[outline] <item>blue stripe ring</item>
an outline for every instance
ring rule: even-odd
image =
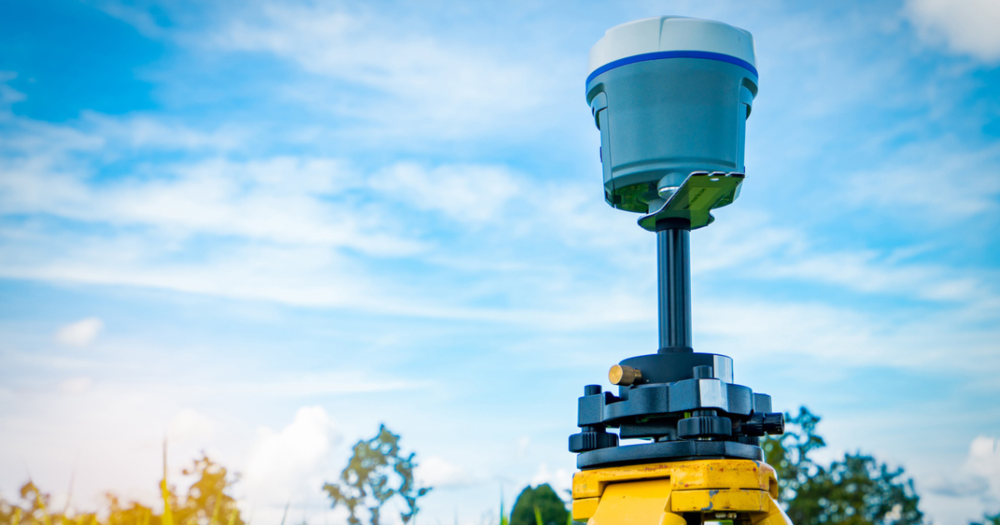
[[[744,60],[726,54],[702,51],[662,51],[635,55],[613,61],[598,68],[589,75],[586,80],[586,85],[589,85],[592,80],[601,74],[610,70],[630,64],[654,60],[674,58],[694,58],[720,61],[730,63],[744,68],[751,72],[755,77],[759,76],[755,67]]]

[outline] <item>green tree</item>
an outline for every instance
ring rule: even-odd
[[[417,500],[429,492],[432,487],[418,488],[413,480],[413,470],[416,466],[414,453],[402,455],[399,445],[400,437],[381,425],[378,433],[373,439],[360,441],[353,447],[353,454],[348,464],[342,472],[339,482],[323,484],[323,488],[332,500],[332,507],[342,504],[349,510],[348,522],[352,525],[360,525],[362,518],[366,513],[372,525],[379,525],[382,507],[392,498],[398,496],[406,504],[406,509],[399,513],[404,525],[415,517],[418,511]]]
[[[538,525],[539,518],[543,525],[566,525],[569,517],[565,502],[561,500],[549,484],[542,484],[534,488],[529,486],[524,488],[517,498],[511,513],[510,525]]]
[[[765,453],[765,461],[776,469],[778,475],[779,499],[786,502],[793,500],[799,487],[818,471],[818,467],[809,456],[811,452],[826,446],[824,439],[816,434],[816,426],[821,419],[802,406],[797,417],[786,413],[786,432],[778,438],[763,438],[761,445]]]
[[[762,444],[767,462],[775,468],[778,474],[780,494],[790,519],[797,525],[822,525],[835,523],[849,525],[917,525],[923,522],[923,513],[918,509],[919,497],[915,491],[912,479],[905,478],[903,468],[892,469],[867,454],[846,454],[842,460],[833,461],[829,466],[818,465],[810,456],[812,452],[825,446],[825,442],[816,432],[819,417],[802,407],[796,417],[786,413],[786,433],[779,438],[766,439]]]

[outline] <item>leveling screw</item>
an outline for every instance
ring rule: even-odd
[[[609,379],[612,384],[620,386],[629,386],[641,382],[642,378],[642,374],[640,370],[626,365],[613,365],[609,372]]]

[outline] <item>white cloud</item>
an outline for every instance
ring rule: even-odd
[[[1000,439],[987,436],[978,436],[971,442],[966,467],[973,474],[987,480],[990,486],[990,497],[995,500],[1000,500]]]
[[[517,457],[524,457],[527,455],[531,441],[529,436],[523,436],[517,439]]]
[[[441,35],[415,31],[410,25],[376,11],[338,7],[269,3],[256,12],[246,12],[205,39],[205,45],[226,50],[267,52],[294,62],[309,73],[347,82],[321,86],[317,91],[302,85],[289,87],[287,95],[318,108],[323,108],[377,128],[373,136],[380,140],[401,135],[419,139],[459,138],[488,133],[497,129],[520,129],[517,117],[546,108],[545,102],[553,99],[557,76],[551,70],[563,68],[571,75],[579,74],[553,56],[537,70],[534,63],[521,57],[505,60],[506,47],[487,48],[460,41],[451,41]],[[360,124],[352,130],[353,137],[365,132],[366,124]],[[350,89],[362,85],[366,95],[358,95]],[[330,89],[335,89],[338,96],[330,97]]]
[[[653,244],[628,218],[605,206],[586,185],[534,181],[501,165],[394,163],[366,174],[341,158],[270,156],[231,161],[224,153],[241,142],[228,132],[202,132],[140,116],[117,118],[89,115],[79,129],[70,125],[56,126],[7,115],[22,131],[15,142],[3,145],[19,154],[0,160],[0,208],[18,213],[103,225],[114,233],[64,231],[39,221],[5,224],[0,232],[7,245],[0,253],[0,274],[10,277],[145,286],[231,297],[436,317],[495,320],[567,328],[636,322],[655,315],[637,293],[653,285],[645,266]],[[996,298],[988,279],[970,270],[959,274],[947,267],[918,264],[873,251],[823,252],[810,246],[807,231],[773,227],[767,220],[743,212],[739,221],[723,220],[699,235],[698,244],[708,248],[693,258],[696,274],[735,266],[756,279],[819,282],[861,292],[984,305]],[[131,175],[94,185],[94,167],[71,152],[106,155],[104,144],[116,151],[159,149],[180,153],[205,143],[206,156],[156,165],[136,165]],[[425,285],[397,275],[411,261],[478,275],[476,289],[456,287],[427,296]],[[467,232],[486,229],[496,243],[505,243],[503,254],[433,237],[425,212],[447,216]],[[957,214],[993,209],[997,177],[979,177],[977,187],[953,183],[947,201]],[[859,205],[896,191],[900,201],[932,206],[933,185],[905,183],[904,169],[899,176],[864,177],[883,185],[899,181],[890,191],[852,192]],[[558,256],[599,255],[617,269],[583,285],[572,264],[554,267],[538,246],[568,251]],[[994,149],[956,157],[940,165],[939,173],[966,172],[999,154]],[[510,297],[517,291],[526,298],[502,308],[467,307],[481,294]],[[403,259],[391,271],[373,274],[367,257]]]
[[[0,174],[2,208],[110,225],[118,232],[111,236],[39,229],[35,223],[5,226],[0,232],[12,248],[0,251],[0,273],[9,277],[142,286],[229,297],[439,318],[480,319],[565,330],[652,321],[656,308],[641,295],[653,286],[653,273],[648,271],[653,243],[629,219],[602,204],[583,186],[559,186],[560,199],[550,199],[556,189],[493,165],[395,163],[369,176],[340,159],[276,157],[237,161],[217,157],[157,167],[160,177],[124,179],[96,186],[86,182],[90,169],[46,153],[91,144],[83,138],[47,127],[34,131],[46,146],[24,146],[35,157]],[[919,263],[879,251],[829,252],[813,248],[805,231],[773,225],[768,216],[742,212],[739,220],[722,220],[699,234],[693,266],[697,277],[713,279],[711,272],[739,266],[742,275],[762,281],[819,282],[866,294],[906,297],[945,302],[987,315],[1000,309],[990,278],[978,273]],[[755,352],[806,351],[828,357],[852,347],[861,362],[891,362],[901,345],[915,343],[916,354],[934,362],[945,352],[942,338],[905,319],[871,319],[865,313],[825,306],[818,300],[812,304],[755,302],[754,307],[721,301],[697,303],[696,312],[712,311],[712,319],[698,319],[696,330],[713,338],[736,341]],[[530,243],[516,244],[502,256],[446,245],[427,250],[431,242],[404,233],[391,214],[403,221],[421,221],[424,210],[439,213],[470,229],[486,228],[502,242],[517,243],[520,237],[539,237],[572,255],[597,254],[620,270],[593,278],[574,275],[572,265],[555,268]],[[526,299],[499,308],[467,307],[468,288],[440,288],[428,296],[427,284],[397,278],[393,272],[373,275],[366,261],[353,255],[354,250],[369,256],[430,262],[475,276],[479,293],[508,297],[521,292]],[[988,331],[972,329],[956,315],[930,319],[944,333],[957,328],[976,340],[969,346],[978,350]],[[274,387],[303,394],[329,391],[333,383],[321,380]],[[899,322],[929,336],[920,341],[897,329]],[[101,141],[122,131],[93,134]],[[202,238],[218,239],[218,243],[198,245]],[[725,311],[732,321],[720,322]],[[973,158],[959,167],[975,165]],[[148,139],[145,144],[168,142]]]
[[[160,38],[166,35],[166,31],[157,20],[156,16],[149,10],[143,9],[144,6],[137,6],[127,2],[120,2],[116,0],[97,0],[92,4],[109,15],[122,20],[131,25],[141,33],[152,38]],[[165,6],[158,8],[157,13],[162,17],[170,10]]]
[[[944,41],[948,48],[955,52],[969,54],[984,61],[993,62],[1000,60],[1000,31],[996,30],[1000,22],[1000,4],[994,0],[908,0],[904,12],[917,27],[922,37],[934,43]]]
[[[549,484],[560,498],[565,500],[569,498],[569,493],[572,489],[572,473],[563,468],[559,468],[554,471],[550,471],[547,463],[542,463],[536,472],[531,478],[530,483],[533,487],[543,484]]]
[[[299,408],[291,424],[276,432],[268,428],[260,428],[246,463],[242,482],[246,493],[248,504],[259,509],[269,507],[271,511],[279,511],[289,502],[318,505],[325,503],[325,497],[321,491],[322,484],[332,478],[333,453],[340,437],[335,424],[321,406]]]
[[[905,210],[910,218],[932,224],[971,218],[1000,210],[997,199],[1000,194],[1000,146],[995,145],[972,151],[953,138],[932,143],[919,143],[895,152],[891,158],[906,161],[888,163],[873,170],[858,172],[843,178],[843,195],[847,201],[860,208],[870,209],[873,205],[882,210]]]
[[[989,507],[993,507],[1000,502],[1000,442],[997,438],[986,436],[978,436],[970,443],[967,459],[956,474],[938,477],[930,483],[929,489],[938,495],[956,498],[964,498],[969,497],[978,498]]]
[[[511,292],[501,277],[553,271],[508,255],[498,258],[463,245],[441,246],[425,226],[437,212],[454,221],[460,232],[492,227],[495,238],[505,243],[531,231],[550,232],[554,221],[559,221],[561,240],[587,250],[591,243],[620,244],[619,223],[609,223],[596,214],[602,203],[585,206],[582,194],[552,201],[547,188],[538,188],[501,165],[440,164],[428,167],[402,161],[367,175],[342,160],[325,157],[266,157],[235,161],[222,154],[229,145],[223,138],[215,143],[203,133],[160,124],[136,116],[120,119],[90,116],[82,126],[44,124],[8,114],[20,140],[2,144],[14,154],[0,160],[0,208],[38,219],[0,224],[0,275],[15,278],[142,286],[244,299],[264,299],[299,305],[343,307],[420,316],[502,320],[562,326],[588,324],[595,314],[604,323],[634,318],[635,298],[622,288],[607,298],[599,286],[583,293],[601,297],[602,305],[555,294],[548,295],[583,313],[525,303],[517,309],[467,308],[468,288],[428,297],[423,286],[409,279],[398,279],[396,271],[372,273],[369,258],[396,258],[498,277],[480,281],[483,294]],[[208,155],[154,165],[136,164],[129,175],[95,183],[102,155],[149,150],[181,152],[206,138]],[[47,216],[88,227],[66,229],[48,222]],[[618,303],[609,316],[603,307]],[[546,287],[560,282],[544,277]],[[133,134],[146,138],[125,140]]]
[[[238,127],[230,123],[223,123],[214,129],[208,131],[195,129],[176,121],[166,120],[161,116],[157,118],[141,114],[124,117],[113,117],[90,111],[86,111],[81,114],[82,125],[88,128],[98,130],[106,142],[130,149],[182,149],[190,153],[209,151],[214,152],[226,152],[246,149],[248,141],[254,133],[246,127]]]
[[[56,332],[55,337],[58,342],[68,345],[82,347],[90,345],[97,337],[103,329],[104,325],[103,321],[99,318],[95,317],[91,317],[60,327]]]
[[[136,117],[120,120],[92,117],[81,130],[69,125],[50,125],[7,114],[8,123],[19,129],[15,140],[1,142],[0,149],[10,150],[11,155],[0,159],[0,207],[7,214],[22,214],[39,218],[0,225],[0,237],[6,245],[0,252],[0,274],[15,278],[32,278],[147,286],[244,298],[263,298],[296,304],[350,305],[376,309],[397,303],[376,299],[408,288],[370,277],[353,254],[375,257],[411,256],[425,249],[423,241],[396,232],[403,219],[371,208],[385,205],[350,194],[366,187],[365,177],[339,158],[275,156],[235,162],[214,154],[207,158],[152,165],[137,164],[127,176],[97,183],[93,156],[153,147],[179,152],[204,141],[214,153],[228,147],[224,140],[215,144],[201,133]],[[64,229],[46,221],[45,216],[101,228]],[[134,143],[121,145],[124,136]]]
[[[415,478],[420,485],[438,488],[465,487],[479,482],[464,466],[449,461],[438,456],[430,456],[420,460],[414,474]]]
[[[506,168],[498,166],[448,165],[427,169],[413,163],[398,163],[371,177],[372,188],[378,193],[412,205],[418,209],[438,211],[458,222],[483,223],[494,219],[506,202],[521,191],[521,185]]]
[[[15,103],[25,100],[26,96],[22,93],[8,86],[7,83],[17,77],[17,73],[9,71],[0,71],[0,111],[8,111],[10,106]]]
[[[208,416],[187,407],[181,411],[172,418],[168,426],[167,438],[169,443],[176,444],[192,444],[196,446],[203,447],[215,439],[218,431],[216,423]]]
[[[914,313],[887,310],[883,312],[864,312],[852,307],[836,307],[820,302],[755,300],[712,297],[701,301],[694,310],[695,339],[700,351],[732,355],[739,360],[781,356],[811,356],[838,369],[872,366],[943,370],[961,370],[967,373],[1000,369],[1000,357],[995,350],[1000,331],[993,320],[983,324],[974,307],[957,311]],[[953,353],[958,344],[976,359],[956,360]]]
[[[335,371],[325,372],[298,372],[291,378],[274,377],[269,381],[256,381],[252,383],[230,383],[225,386],[226,391],[253,393],[270,396],[302,397],[337,394],[384,392],[415,389],[426,385],[417,381],[409,381],[397,380],[383,373],[378,381],[371,381],[372,371],[348,371],[341,368]]]
[[[75,377],[61,382],[58,386],[59,391],[64,394],[74,396],[79,395],[89,390],[94,381],[89,377]]]
[[[776,261],[765,270],[768,277],[775,279],[789,278],[812,282],[835,284],[844,288],[869,293],[883,293],[905,295],[932,300],[956,300],[965,301],[975,297],[983,284],[972,276],[952,276],[947,268],[913,264],[899,265],[884,261],[882,254],[872,251],[813,254],[783,263]]]
[[[960,305],[977,305],[982,308],[992,309],[1000,297],[989,272],[966,269],[960,272],[947,265],[912,261],[911,257],[930,248],[926,246],[911,246],[898,250],[875,249],[859,250],[825,250],[817,248],[803,229],[774,225],[768,216],[751,213],[743,213],[739,220],[722,221],[703,232],[698,232],[699,238],[692,248],[692,272],[699,279],[713,279],[720,271],[738,268],[744,276],[763,281],[805,282],[831,285],[858,293],[893,297],[905,297],[936,302],[948,302]]]
[[[350,188],[354,175],[346,172],[343,163],[332,159],[301,159],[280,157],[241,162],[216,159],[144,169],[150,177],[139,180],[125,178],[109,184],[97,186],[85,182],[90,174],[72,165],[52,164],[39,157],[26,161],[4,159],[0,185],[0,205],[10,213],[42,213],[82,221],[104,223],[120,227],[147,226],[181,241],[197,235],[235,236],[260,241],[350,248],[378,256],[390,256],[411,253],[420,249],[419,243],[380,231],[378,217],[362,214],[349,205],[337,205],[324,201]]]
[[[167,247],[199,235],[231,236],[254,241],[345,248],[376,256],[394,256],[413,253],[423,248],[418,242],[391,233],[381,214],[370,212],[344,195],[366,184],[364,176],[343,159],[320,156],[254,156],[237,161],[227,158],[231,150],[250,148],[247,129],[219,128],[213,131],[204,131],[159,118],[141,115],[112,117],[86,112],[78,122],[56,125],[4,113],[5,139],[0,144],[0,208],[7,214],[38,214],[120,228],[150,228],[165,238],[156,242]],[[130,167],[127,174],[109,180],[102,177],[105,164],[126,160]],[[137,161],[134,156],[167,151],[183,159],[153,163]]]

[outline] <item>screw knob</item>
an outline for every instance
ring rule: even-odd
[[[640,370],[626,365],[613,365],[609,372],[609,379],[612,384],[620,386],[628,386],[639,383],[642,379],[642,375]]]
[[[784,433],[784,415],[781,413],[753,413],[750,420],[743,424],[743,434],[749,436],[762,436],[766,434],[773,435],[780,435]]]

